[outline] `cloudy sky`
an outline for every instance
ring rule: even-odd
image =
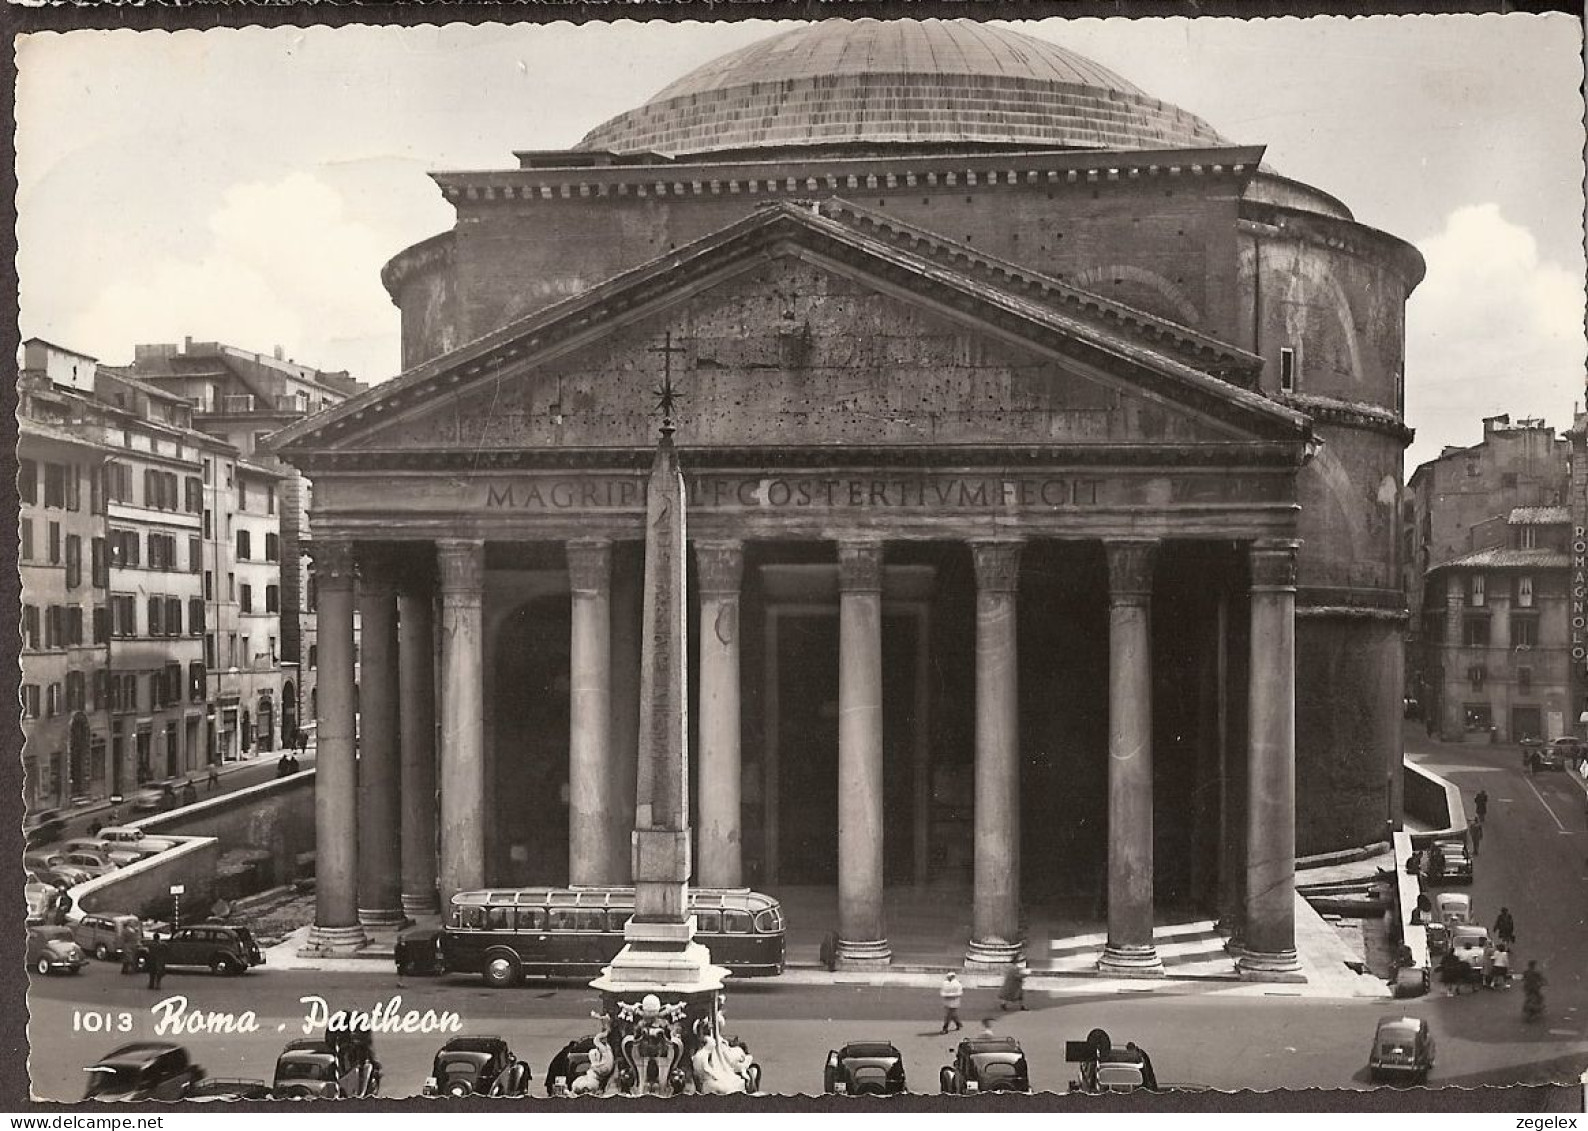
[[[645,24],[617,24],[49,33],[18,42],[18,195],[22,331],[116,362],[130,360],[134,343],[199,338],[265,350],[279,344],[296,360],[380,381],[398,370],[398,318],[377,278],[380,266],[399,249],[450,226],[453,218],[426,171],[511,167],[513,149],[561,148],[699,64],[784,26],[768,22]],[[1407,471],[1446,445],[1477,442],[1483,415],[1540,416],[1564,428],[1585,386],[1581,42],[1573,17],[1513,15],[1235,20],[1053,20],[1012,25],[1085,53],[1160,98],[1199,114],[1232,141],[1266,144],[1269,165],[1341,197],[1361,220],[1417,244],[1430,271],[1409,305],[1407,419],[1419,430]]]

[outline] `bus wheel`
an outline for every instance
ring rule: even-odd
[[[507,987],[517,983],[521,975],[520,965],[516,957],[505,954],[494,954],[487,957],[483,973],[485,982],[494,987]]]

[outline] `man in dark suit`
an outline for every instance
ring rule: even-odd
[[[148,976],[148,988],[156,990],[161,989],[161,982],[165,974],[167,957],[167,944],[163,935],[157,931],[153,935],[149,944],[147,956]]]

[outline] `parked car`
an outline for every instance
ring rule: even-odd
[[[166,961],[168,966],[185,966],[208,967],[213,973],[231,975],[245,973],[250,967],[264,964],[265,958],[250,930],[245,927],[205,923],[173,930],[168,940]]]
[[[142,922],[136,915],[88,913],[71,926],[74,937],[83,950],[101,961],[120,960],[128,953],[136,954],[142,944]]]
[[[77,973],[90,962],[75,940],[71,929],[63,926],[32,926],[27,928],[25,952],[26,966],[41,975],[57,973]]]
[[[433,928],[420,928],[403,932],[399,937],[394,949],[394,958],[398,975],[432,974],[439,975],[446,973],[446,966],[440,950],[441,930]]]
[[[1028,1064],[1020,1044],[1015,1038],[1006,1036],[979,1036],[961,1039],[954,1051],[954,1062],[940,1071],[940,1089],[942,1093],[963,1095],[999,1091],[1030,1092]]]
[[[1066,1061],[1078,1065],[1078,1078],[1070,1083],[1069,1091],[1092,1094],[1127,1093],[1143,1090],[1156,1091],[1158,1086],[1151,1059],[1145,1051],[1131,1042],[1122,1047],[1114,1045],[1109,1034],[1102,1029],[1093,1029],[1084,1041],[1066,1041]]]
[[[84,1099],[128,1101],[172,1101],[185,1098],[205,1076],[204,1070],[192,1062],[185,1048],[167,1043],[139,1042],[119,1047],[85,1070],[90,1076]]]
[[[150,835],[140,828],[132,826],[108,826],[100,829],[97,835],[103,841],[110,845],[112,850],[133,851],[145,856],[152,855],[176,847],[179,842],[171,839]]]
[[[573,1082],[587,1071],[595,1045],[594,1037],[582,1037],[569,1042],[548,1062],[545,1078],[545,1091],[548,1096],[565,1096],[569,1094]]]
[[[1450,952],[1475,970],[1481,970],[1490,942],[1486,928],[1477,924],[1460,924],[1451,928]]]
[[[189,1088],[184,1098],[188,1099],[259,1100],[268,1100],[272,1098],[272,1089],[270,1085],[260,1080],[233,1078],[206,1079]]]
[[[1400,1078],[1416,1083],[1424,1083],[1435,1064],[1435,1041],[1427,1021],[1417,1017],[1387,1016],[1378,1021],[1368,1062],[1370,1080],[1376,1082],[1386,1078]]]
[[[865,1094],[880,1095],[903,1094],[906,1090],[906,1074],[902,1054],[892,1043],[884,1041],[858,1041],[829,1052],[824,1072],[824,1091],[829,1094]]]
[[[59,847],[59,851],[66,854],[87,853],[103,857],[110,863],[119,867],[134,863],[143,858],[144,854],[114,845],[97,837],[79,837],[65,841]]]
[[[1533,773],[1543,770],[1564,771],[1583,756],[1583,744],[1580,739],[1573,737],[1561,737],[1546,746],[1524,753],[1524,759],[1527,766]]]
[[[1464,843],[1456,840],[1438,842],[1439,853],[1437,874],[1434,870],[1434,858],[1431,853],[1424,856],[1427,867],[1426,879],[1431,884],[1473,883],[1473,863]]]
[[[423,1087],[422,1095],[462,1097],[472,1094],[521,1097],[527,1094],[532,1078],[530,1066],[518,1058],[502,1038],[493,1036],[454,1037],[435,1054],[432,1070]]]
[[[82,849],[52,854],[50,867],[55,868],[68,867],[91,878],[96,878],[114,873],[125,863],[129,861],[115,859],[111,854]]]
[[[65,822],[60,812],[56,810],[41,810],[26,817],[24,821],[24,845],[29,848],[53,842],[65,834]]]
[[[41,916],[45,912],[57,889],[55,885],[46,879],[30,873],[25,884],[24,893],[29,917]]]
[[[93,878],[94,873],[66,862],[65,854],[58,851],[40,850],[26,853],[24,857],[24,866],[40,881],[51,884],[61,881],[72,887]]]
[[[380,1065],[368,1051],[368,1046],[353,1044],[338,1049],[325,1039],[307,1038],[290,1041],[278,1057],[272,1087],[272,1097],[280,1099],[319,1098],[366,1098],[378,1095],[381,1075]]]

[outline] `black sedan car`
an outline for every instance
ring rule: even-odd
[[[451,1039],[436,1053],[431,1073],[422,1090],[423,1095],[461,1097],[475,1095],[522,1097],[527,1094],[532,1076],[529,1065],[517,1057],[502,1038],[494,1036],[471,1036]]]
[[[184,1047],[162,1042],[137,1042],[119,1047],[85,1069],[89,1079],[84,1099],[108,1101],[173,1101],[183,1099],[205,1078],[204,1070],[192,1062]]]
[[[589,1066],[595,1046],[594,1037],[582,1037],[569,1042],[553,1056],[547,1067],[544,1084],[546,1095],[551,1096],[565,1096],[569,1094],[573,1082],[586,1072]]]
[[[369,1098],[379,1094],[382,1067],[365,1048],[358,1045],[308,1038],[290,1041],[278,1057],[272,1085],[273,1097],[279,1099],[322,1099]]]
[[[824,1091],[829,1094],[868,1095],[886,1095],[903,1094],[906,1090],[906,1077],[903,1056],[892,1043],[884,1041],[856,1041],[829,1052],[824,1072]]]
[[[1022,1047],[1015,1038],[1004,1036],[979,1036],[962,1039],[954,1051],[954,1063],[940,1070],[940,1089],[942,1093],[965,1095],[999,1091],[1030,1092],[1028,1065]]]

